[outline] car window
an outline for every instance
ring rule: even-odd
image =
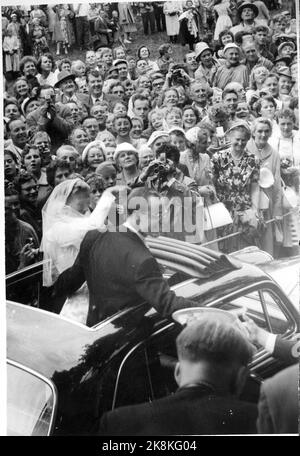
[[[131,405],[150,401],[167,396],[172,393],[178,388],[174,378],[174,371],[177,360],[176,357],[176,348],[175,341],[177,336],[182,328],[180,325],[172,324],[159,335],[153,336],[145,343],[137,347],[124,361],[119,373],[119,378],[116,386],[114,407],[118,407],[126,405]]]
[[[280,299],[272,290],[263,289],[261,290],[257,290],[223,303],[220,307],[225,310],[229,310],[244,309],[251,318],[253,318],[257,325],[275,334],[283,334],[290,328],[291,323],[283,312],[282,309],[283,304]]]
[[[11,364],[7,364],[7,382],[9,386],[7,394],[7,436],[45,436],[49,434],[54,412],[54,394],[52,389],[49,384],[39,377],[21,368]]]

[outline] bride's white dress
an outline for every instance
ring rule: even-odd
[[[104,192],[93,212],[87,216],[82,215],[65,204],[60,208],[59,213],[52,212],[51,217],[55,216],[56,221],[48,219],[47,228],[44,232],[42,247],[44,254],[44,259],[49,260],[44,267],[44,285],[48,286],[52,285],[61,273],[73,265],[79,251],[81,242],[88,230],[94,229],[105,230],[105,220],[108,214],[110,208],[115,199],[111,193]],[[67,299],[61,312],[63,316],[83,324],[86,324],[89,300],[87,283],[85,283],[76,293]],[[45,219],[49,214],[45,210]]]

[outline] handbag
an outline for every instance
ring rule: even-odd
[[[233,222],[231,215],[222,202],[220,202],[210,205],[206,205],[204,209],[204,231],[206,231],[234,223]]]

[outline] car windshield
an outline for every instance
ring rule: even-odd
[[[42,379],[27,371],[21,368],[11,364],[7,364],[7,383],[9,386],[7,396],[7,436],[45,436],[49,434],[54,410],[54,396],[53,391],[49,385]]]

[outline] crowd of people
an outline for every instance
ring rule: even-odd
[[[71,4],[2,7],[4,91],[5,263],[7,275],[44,258],[43,285],[49,288],[54,300],[63,297],[60,308],[62,314],[91,326],[111,315],[117,310],[144,299],[166,316],[175,309],[194,304],[176,296],[169,289],[146,246],[136,240],[148,234],[165,236],[210,247],[228,254],[253,244],[276,258],[299,254],[300,225],[299,210],[300,141],[298,103],[298,63],[295,8],[294,1],[187,0],[170,2]],[[183,348],[185,332],[178,341],[179,360],[178,385],[185,388],[185,379],[192,384],[202,369],[203,355]],[[229,346],[239,346],[239,362],[242,371],[251,358],[253,350],[241,335],[224,332],[216,337],[215,351],[223,353],[223,343],[227,336]],[[159,33],[164,40],[157,50],[148,49],[146,36],[135,54],[131,50],[141,24],[144,35]],[[245,424],[246,432],[251,432],[256,410],[236,404],[234,419],[248,415],[254,418]],[[231,374],[239,377],[234,358],[225,362],[229,389]],[[116,428],[113,415],[101,424],[103,434]],[[95,276],[96,251],[99,258],[109,258],[112,264],[103,260]],[[260,422],[261,432],[272,429],[266,423]],[[184,55],[181,61],[175,56],[179,46]],[[249,323],[248,331],[256,335],[260,332]],[[228,432],[238,424],[229,421]],[[121,235],[126,230],[132,233],[126,239]],[[87,312],[87,289],[91,295]],[[192,330],[187,339],[196,337]]]

